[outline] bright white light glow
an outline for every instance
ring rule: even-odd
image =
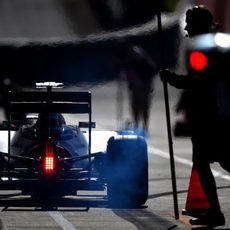
[[[216,33],[214,40],[215,38],[215,41],[216,45],[222,48],[230,48],[230,37],[225,34],[219,33],[217,35]]]
[[[10,179],[7,177],[1,177],[0,179],[3,181],[8,181]],[[13,181],[16,181],[20,179],[17,178],[9,178]]]

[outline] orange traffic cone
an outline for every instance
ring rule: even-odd
[[[187,197],[185,208],[185,209],[182,210],[182,214],[185,215],[196,216],[201,215],[207,212],[208,209],[210,209],[210,204],[208,200],[201,184],[199,175],[196,169],[192,168],[192,170],[190,180]]]

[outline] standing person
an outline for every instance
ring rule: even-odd
[[[121,43],[116,51],[116,57],[119,63],[120,75],[127,80],[131,109],[134,124],[135,128],[140,128],[148,132],[149,118],[150,107],[152,98],[153,90],[153,83],[154,73],[156,69],[155,64],[152,59],[142,47],[138,46],[133,46],[127,43]]]
[[[199,174],[202,186],[210,204],[210,208],[207,212],[206,215],[191,219],[190,224],[195,225],[219,226],[225,224],[225,219],[220,207],[215,180],[210,167],[210,163],[217,161],[225,169],[230,172],[229,162],[218,156],[216,143],[217,135],[215,135],[219,129],[218,125],[219,121],[217,97],[218,86],[217,81],[212,78],[207,76],[200,80],[196,80],[196,78],[190,74],[184,76],[173,73],[167,70],[162,70],[160,74],[162,80],[169,82],[169,84],[177,88],[186,89],[187,96],[186,101],[186,108],[190,116],[191,132],[191,138],[193,146],[193,166]],[[186,12],[186,25],[185,29],[188,33],[188,35],[191,39],[196,35],[212,32],[216,24],[214,22],[213,17],[209,10],[204,6],[196,6]]]

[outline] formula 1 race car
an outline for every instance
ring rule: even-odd
[[[0,138],[0,190],[20,190],[22,195],[27,195],[41,199],[47,199],[47,197],[63,197],[69,195],[77,195],[78,191],[84,190],[107,191],[108,204],[112,207],[122,207],[139,206],[145,203],[148,197],[148,168],[147,145],[144,136],[134,130],[108,131],[103,131],[91,130],[95,124],[92,120],[91,111],[91,92],[62,92],[47,89],[47,91],[19,92],[9,92],[9,105],[7,111],[9,119],[1,125]],[[84,114],[88,115],[87,121],[81,122],[77,125],[68,125],[65,118],[65,114]],[[20,117],[19,121],[15,119]]]

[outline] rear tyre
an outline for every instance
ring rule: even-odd
[[[147,149],[147,145],[143,137],[137,137],[133,139],[126,136],[125,138],[119,139],[117,140],[113,137],[109,139],[107,150],[107,181],[108,179],[107,190],[108,200],[110,207],[117,208],[128,208],[139,207],[144,204],[147,200],[148,196],[148,164]]]

